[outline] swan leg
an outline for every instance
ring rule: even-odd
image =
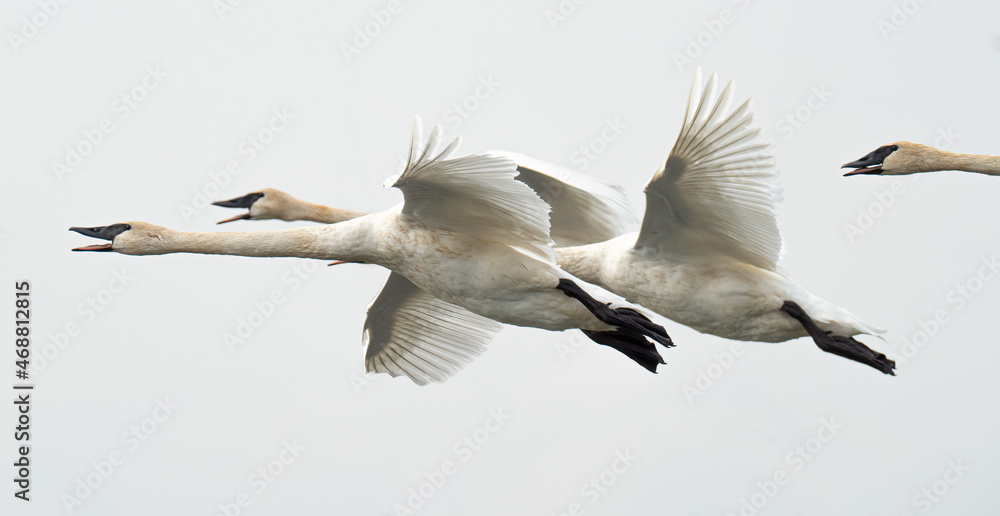
[[[595,342],[608,346],[624,354],[643,367],[651,372],[656,373],[657,366],[665,363],[655,347],[642,336],[620,328],[615,331],[602,331],[580,330],[589,338]]]
[[[662,326],[654,323],[637,311],[629,308],[611,308],[609,303],[602,303],[591,296],[571,280],[565,279],[560,279],[557,288],[562,290],[564,294],[579,301],[601,321],[607,324],[632,331],[646,336],[666,347],[673,347],[672,341]]]
[[[803,309],[797,304],[791,301],[785,301],[781,309],[783,311],[800,323],[821,350],[873,367],[886,374],[894,375],[895,362],[884,355],[873,350],[862,343],[850,337],[831,335],[821,330]]]
[[[648,370],[655,373],[657,365],[665,363],[653,343],[648,338],[666,347],[674,346],[663,327],[652,322],[642,314],[629,308],[611,308],[609,304],[602,303],[588,294],[571,280],[560,279],[558,287],[566,295],[579,301],[602,322],[617,327],[615,331],[599,331],[581,330],[593,341],[613,348],[624,354]]]

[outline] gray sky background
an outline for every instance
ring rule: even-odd
[[[900,138],[963,152],[1000,154],[996,98],[1000,75],[1000,4],[991,2],[721,0],[683,3],[375,1],[352,5],[247,1],[220,15],[223,2],[71,2],[66,5],[32,1],[8,2],[0,13],[0,94],[3,184],[0,253],[5,336],[13,334],[13,281],[32,280],[32,322],[36,363],[32,431],[32,503],[15,500],[8,480],[0,507],[3,514],[65,514],[69,495],[78,498],[70,514],[227,514],[357,514],[460,515],[751,514],[789,514],[992,514],[997,512],[1000,385],[995,323],[1000,284],[983,264],[997,255],[999,178],[951,173],[915,177],[841,178],[839,166]],[[783,269],[812,292],[889,331],[887,342],[867,341],[900,361],[897,378],[822,352],[807,338],[780,344],[747,343],[728,356],[733,343],[662,321],[677,344],[656,376],[576,333],[507,327],[484,355],[447,383],[421,388],[404,379],[364,376],[360,335],[366,306],[382,285],[387,271],[371,265],[318,266],[305,260],[180,255],[141,257],[69,251],[90,241],[66,228],[142,220],[189,232],[295,227],[282,222],[213,224],[233,212],[200,204],[274,186],[306,199],[360,211],[386,210],[401,198],[380,184],[399,169],[414,114],[464,140],[461,151],[507,149],[568,166],[625,187],[639,213],[642,187],[673,146],[695,65],[737,81],[738,98],[754,97],[758,123],[775,143],[785,190],[779,213],[786,247]],[[14,474],[13,405],[1,407],[3,479]],[[225,337],[248,319],[258,324],[243,342],[227,348]],[[375,36],[355,54],[343,51],[367,25]],[[5,345],[5,390],[13,383],[13,342]],[[390,7],[397,11],[383,29],[374,26]],[[247,138],[272,140],[250,153]],[[591,160],[579,152],[581,145],[601,150]],[[267,309],[274,290],[282,302]],[[233,160],[239,174],[223,173]]]

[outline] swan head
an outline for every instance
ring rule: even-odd
[[[220,221],[216,224],[220,224],[239,220],[266,220],[270,219],[289,220],[296,220],[290,217],[290,208],[302,202],[286,193],[272,188],[266,188],[244,196],[224,201],[213,202],[212,205],[231,208],[246,208],[249,212]]]
[[[107,243],[84,246],[72,249],[73,251],[112,252],[133,255],[145,255],[162,254],[169,252],[164,244],[169,231],[165,228],[144,222],[134,221],[96,227],[71,227],[70,230],[83,235],[108,241]]]
[[[902,175],[935,170],[936,168],[932,163],[942,152],[931,147],[904,141],[900,141],[887,145],[881,146],[858,160],[846,164],[841,167],[855,169],[843,175],[847,176],[866,174],[875,175]]]

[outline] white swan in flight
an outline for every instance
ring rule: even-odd
[[[808,292],[776,270],[782,244],[774,209],[779,187],[773,159],[753,126],[749,100],[730,113],[734,85],[731,81],[715,101],[717,77],[713,74],[702,91],[700,70],[696,72],[680,134],[667,161],[646,186],[647,207],[640,231],[604,241],[590,237],[591,245],[556,248],[558,265],[576,277],[601,286],[674,321],[704,333],[741,341],[781,342],[809,335],[820,349],[873,367],[892,375],[896,363],[851,337],[860,334],[883,334],[850,313]],[[292,214],[314,205],[289,197],[282,200],[299,206],[282,208]],[[259,195],[255,194],[217,204],[224,206]],[[244,204],[254,213],[255,203]],[[544,171],[553,165],[535,167]],[[572,173],[558,177],[573,179]],[[516,156],[519,165],[526,157]]]
[[[382,290],[369,307],[363,333],[366,370],[408,377],[418,384],[444,380],[481,353],[502,323],[557,331],[578,328],[593,340],[618,350],[652,372],[662,360],[653,343],[672,345],[664,329],[629,307],[614,308],[593,298],[573,277],[557,267],[549,233],[549,208],[528,186],[515,180],[516,166],[508,159],[481,154],[451,158],[459,140],[440,150],[441,129],[437,126],[423,146],[419,120],[415,122],[408,163],[402,173],[386,182],[404,192],[404,203],[392,209],[330,225],[282,230],[222,233],[184,233],[138,221],[70,230],[111,242],[74,249],[81,251],[112,251],[132,255],[187,253],[272,257],[296,257],[380,264],[393,271]]]
[[[695,330],[734,340],[780,342],[808,335],[822,350],[865,364],[892,375],[895,362],[852,338],[856,335],[881,333],[845,310],[816,297],[777,271],[781,242],[775,212],[778,178],[773,159],[752,123],[750,100],[730,111],[734,85],[731,81],[715,100],[717,77],[713,74],[701,90],[701,70],[696,72],[680,132],[667,160],[645,187],[646,208],[640,231],[597,244],[557,249],[559,266],[575,276],[598,285]]]
[[[904,141],[882,146],[856,161],[845,164],[841,167],[856,169],[844,174],[846,176],[861,175],[902,175],[926,172],[945,171],[952,170],[979,173],[989,175],[1000,175],[1000,156],[965,154],[954,153],[919,144]]]

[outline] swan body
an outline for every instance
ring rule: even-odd
[[[572,277],[556,267],[507,245],[485,242],[471,235],[437,230],[407,219],[396,210],[362,216],[339,224],[285,230],[215,233],[197,233],[181,232],[139,221],[125,222],[130,229],[116,235],[109,250],[128,255],[153,255],[185,253],[269,257],[293,257],[379,264],[403,276],[425,291],[447,302],[460,305],[475,313],[502,323],[559,331],[576,328],[598,331],[608,331],[614,329],[595,318],[583,305],[556,290],[559,279]]]
[[[740,341],[781,342],[808,335],[803,326],[780,310],[784,302],[790,300],[796,303],[812,316],[821,329],[840,335],[876,334],[881,332],[867,325],[848,312],[811,294],[795,283],[779,273],[752,265],[721,253],[701,256],[677,255],[667,260],[657,254],[634,248],[638,233],[631,233],[606,242],[585,246],[556,249],[560,266],[588,282],[603,286],[633,302],[700,332]]]
[[[812,294],[777,270],[782,244],[774,209],[781,192],[772,158],[753,127],[749,100],[730,112],[734,86],[730,82],[716,101],[715,96],[716,75],[712,76],[702,90],[700,69],[696,74],[680,135],[665,164],[655,173],[646,188],[647,205],[640,232],[623,234],[619,230],[610,240],[576,235],[575,242],[555,248],[559,268],[697,331],[740,341],[781,342],[809,335],[822,349],[893,374],[894,362],[853,339],[855,335],[884,333],[843,309]],[[573,179],[571,173],[552,177],[556,181]],[[520,167],[525,157],[514,157]],[[557,234],[554,216],[552,233]]]
[[[904,141],[882,146],[856,161],[845,164],[842,168],[855,168],[844,176],[861,175],[902,175],[918,173],[952,170],[979,173],[989,175],[1000,175],[1000,156],[964,154],[950,152],[919,144]]]
[[[421,142],[419,119],[415,124],[409,162],[403,173],[386,182],[404,191],[404,203],[386,211],[360,216],[335,224],[286,230],[222,233],[184,233],[138,221],[93,228],[70,228],[85,235],[111,241],[107,244],[82,247],[79,251],[110,251],[135,255],[186,253],[273,257],[296,257],[380,264],[392,271],[380,295],[370,304],[363,334],[367,370],[407,376],[418,384],[445,379],[482,352],[501,322],[550,330],[582,329],[592,340],[615,348],[653,372],[662,360],[652,343],[672,345],[664,330],[630,307],[613,308],[596,300],[571,276],[557,267],[549,235],[548,206],[524,184],[515,180],[515,164],[504,158],[479,154],[449,159],[458,140],[440,150],[441,127],[435,128],[425,146]]]
[[[646,209],[640,231],[600,243],[557,249],[559,266],[574,276],[601,286],[670,319],[705,333],[738,340],[779,342],[810,335],[820,348],[893,374],[894,362],[852,338],[856,335],[881,333],[850,313],[813,295],[777,271],[782,246],[774,208],[779,195],[777,171],[765,144],[760,141],[759,130],[753,127],[749,101],[730,111],[734,85],[730,82],[715,100],[716,76],[712,75],[702,90],[700,69],[695,76],[680,133],[669,157],[646,186]]]

